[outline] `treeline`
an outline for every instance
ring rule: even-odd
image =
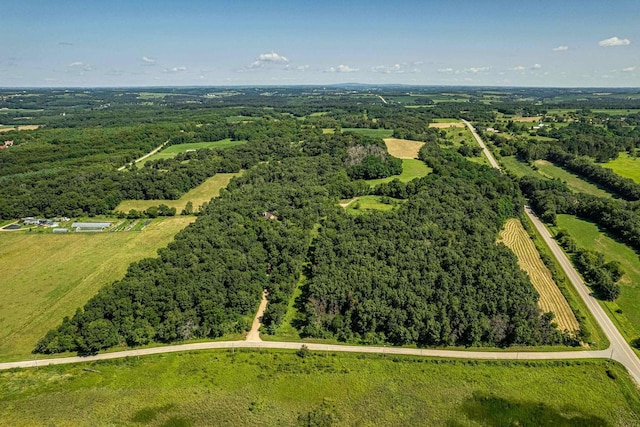
[[[608,230],[621,241],[626,243],[636,250],[640,250],[640,211],[637,202],[626,202],[619,200],[613,200],[582,193],[573,193],[561,182],[528,176],[520,179],[519,183],[523,193],[530,201],[531,206],[537,211],[545,222],[552,224],[556,224],[556,214],[568,214],[575,215],[595,223]]]
[[[168,247],[159,251],[159,258],[143,260],[130,266],[124,278],[103,289],[72,317],[64,319],[61,325],[39,341],[34,351],[40,353],[71,351],[90,353],[119,344],[142,345],[152,341],[167,342],[203,337],[211,338],[248,329],[263,289],[268,289],[271,303],[265,317],[266,326],[279,322],[300,273],[310,239],[309,234],[314,225],[332,204],[332,200],[323,185],[339,166],[329,157],[305,158],[299,157],[257,166],[232,183],[199,217],[197,221],[178,234]],[[275,218],[264,218],[263,212],[270,212]]]
[[[428,176],[405,184],[398,182],[381,185],[377,191],[396,197],[409,197],[398,209],[387,213],[379,212],[353,217],[336,209],[325,219],[311,249],[308,282],[303,292],[304,335],[365,343],[379,343],[433,345],[478,345],[547,344],[568,341],[553,325],[553,314],[542,315],[536,305],[538,295],[526,276],[518,267],[513,253],[503,245],[496,245],[497,236],[505,219],[516,214],[521,205],[518,189],[509,179],[486,167],[470,163],[456,153],[442,150],[435,144],[427,144],[419,154],[435,171]]]
[[[556,236],[558,243],[568,252],[572,255],[573,262],[584,278],[586,282],[595,292],[597,296],[601,299],[609,301],[614,301],[620,294],[620,287],[617,282],[622,278],[624,273],[620,264],[616,261],[605,262],[603,254],[598,252],[584,249],[579,249],[574,239],[564,230],[560,230]]]

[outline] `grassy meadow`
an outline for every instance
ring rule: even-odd
[[[379,129],[357,128],[343,128],[342,131],[343,133],[350,132],[365,136],[383,139],[392,137],[393,133],[393,130],[387,129]]]
[[[129,212],[132,209],[143,211],[150,207],[164,204],[170,207],[175,207],[178,215],[183,210],[187,202],[191,201],[195,210],[205,202],[209,202],[212,198],[218,196],[222,188],[225,188],[233,177],[241,175],[241,173],[219,173],[208,179],[199,186],[186,193],[180,198],[176,200],[124,200],[116,207],[115,211]]]
[[[403,200],[386,197],[368,195],[370,196],[361,196],[347,206],[346,211],[351,214],[358,215],[370,210],[385,211],[391,211],[394,207],[403,202]],[[389,201],[385,204],[384,200]]]
[[[140,162],[140,166],[147,162],[162,159],[174,158],[177,154],[187,152],[188,150],[209,149],[219,148],[220,149],[245,144],[247,141],[234,141],[230,139],[226,139],[218,141],[188,143],[171,145]]]
[[[585,180],[578,175],[568,171],[545,160],[538,160],[534,162],[538,169],[539,173],[551,179],[558,179],[566,183],[570,189],[577,192],[581,192],[591,194],[595,196],[612,198],[612,194]]]
[[[379,179],[367,180],[366,182],[373,186],[383,183],[390,182],[396,178],[403,182],[408,182],[416,178],[424,177],[432,171],[423,161],[415,159],[402,159],[402,166],[403,169],[401,174]]]
[[[620,153],[619,157],[616,159],[603,164],[602,166],[610,168],[617,174],[624,177],[629,178],[633,180],[638,183],[640,183],[640,159],[631,157],[625,152],[622,153]]]
[[[640,395],[622,367],[607,361],[520,362],[458,361],[410,357],[311,352],[300,355],[287,351],[221,350],[150,356],[82,364],[0,372],[0,422],[4,425],[63,425],[84,426],[107,425],[147,425],[170,426],[217,425],[221,426],[252,425],[278,426],[287,425],[349,425],[378,426],[416,425],[444,426],[503,425],[556,425],[579,426],[634,425],[640,424]]]
[[[33,357],[30,353],[37,341],[50,329],[58,325],[64,316],[70,316],[102,287],[122,277],[131,262],[156,255],[158,249],[165,246],[173,239],[174,235],[193,221],[195,217],[176,217],[153,221],[141,232],[45,234],[22,232],[0,232],[0,269],[3,273],[0,288],[0,361],[18,360]]]
[[[618,261],[625,273],[620,282],[621,292],[620,297],[614,302],[600,302],[628,341],[640,338],[640,306],[638,302],[640,298],[640,259],[637,253],[626,245],[618,242],[601,232],[595,224],[582,220],[570,215],[557,215],[557,227],[568,231],[575,240],[579,248],[593,250],[604,253],[606,261]]]

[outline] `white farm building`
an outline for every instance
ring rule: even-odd
[[[112,224],[109,222],[74,222],[71,227],[77,231],[75,232],[100,232],[109,227]]]

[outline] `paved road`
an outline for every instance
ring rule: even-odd
[[[418,349],[391,347],[335,345],[305,343],[308,348],[315,351],[371,353],[469,359],[506,360],[544,360],[567,359],[612,358],[625,366],[638,385],[640,382],[640,361],[610,320],[598,303],[590,294],[580,277],[548,231],[531,210],[526,206],[525,211],[536,227],[559,261],[561,266],[578,291],[611,343],[609,349],[597,351],[527,352],[507,352]],[[302,343],[298,342],[283,342],[255,341],[251,334],[246,341],[209,342],[167,346],[100,354],[86,357],[72,357],[0,363],[0,370],[15,368],[23,368],[50,365],[67,364],[165,353],[212,349],[258,348],[277,349],[299,349]],[[471,130],[490,162],[495,168],[500,169],[498,164],[468,121],[463,121]],[[251,331],[259,327],[259,320],[266,304],[264,297]]]
[[[471,124],[471,123],[466,120],[462,119],[462,122],[467,126],[482,149],[485,155],[489,161],[492,167],[501,171],[501,169],[499,165],[486,146],[480,137],[477,133],[475,129]]]
[[[638,385],[640,385],[640,360],[612,322],[598,302],[592,295],[582,279],[550,233],[529,206],[525,206],[525,212],[532,222],[558,261],[560,265],[598,323],[610,342],[610,347],[604,352],[608,352],[607,356],[612,358],[625,366]],[[467,125],[482,148],[491,165],[498,170],[502,171],[500,166],[474,129],[468,121],[462,120]]]

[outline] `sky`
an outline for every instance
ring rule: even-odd
[[[93,0],[0,0],[3,19],[0,38],[0,87],[42,87],[283,85],[352,83],[476,86],[640,87],[640,0],[583,0],[518,2],[511,0],[441,1],[319,0],[315,1],[121,0],[101,1]]]

